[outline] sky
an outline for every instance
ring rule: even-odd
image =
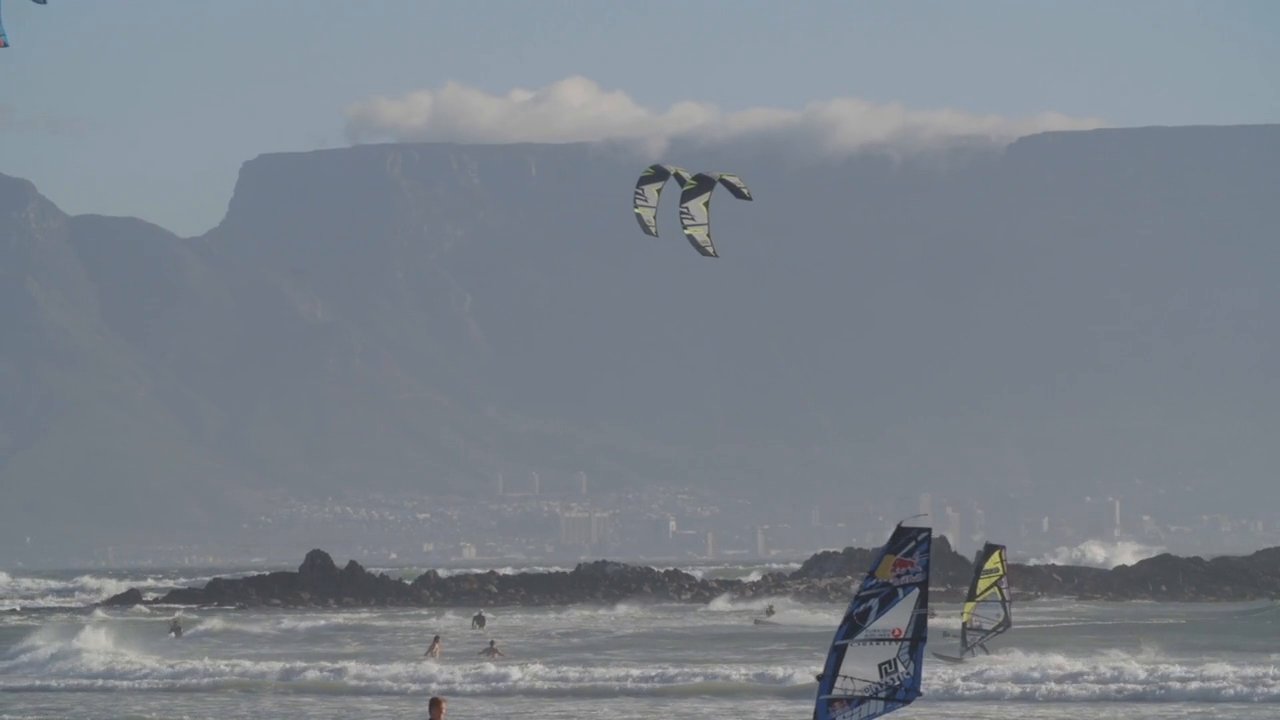
[[[846,150],[870,141],[980,133],[1000,138],[1044,130],[1113,126],[1280,123],[1280,1],[1187,2],[1172,0],[906,2],[706,0],[628,2],[533,0],[430,2],[423,0],[50,0],[47,6],[3,0],[3,17],[12,47],[0,51],[0,173],[27,178],[66,212],[138,216],[184,235],[202,234],[222,219],[241,163],[263,153],[341,147],[358,141],[415,140],[471,141],[632,139],[654,152],[673,137],[788,133],[809,136],[820,150]]]

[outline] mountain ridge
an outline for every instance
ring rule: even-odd
[[[910,497],[941,477],[961,494],[1062,497],[1069,480],[1083,493],[1143,476],[1234,508],[1276,496],[1266,481],[1278,461],[1266,438],[1280,429],[1275,363],[1276,247],[1266,228],[1275,228],[1280,126],[1102,130],[1029,136],[1004,149],[911,155],[866,154],[804,166],[780,161],[769,147],[734,158],[726,148],[674,148],[681,165],[738,171],[758,198],[753,204],[716,194],[713,227],[722,258],[699,259],[679,234],[670,192],[659,212],[660,238],[643,237],[630,217],[629,191],[642,162],[600,145],[383,145],[264,155],[246,162],[224,220],[206,234],[184,239],[139,219],[63,215],[28,182],[0,177],[0,293],[4,303],[0,373],[0,479],[43,513],[68,514],[67,528],[163,522],[225,534],[225,519],[274,493],[481,492],[497,473],[591,474],[603,488],[658,481],[765,493],[778,480],[848,497],[879,486]],[[44,528],[22,511],[4,514],[10,539]],[[158,499],[160,513],[139,507],[141,497]]]

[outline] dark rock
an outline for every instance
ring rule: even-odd
[[[308,552],[298,570],[300,576],[311,578],[328,578],[337,575],[338,571],[336,565],[329,554],[319,549],[314,549]]]
[[[676,568],[662,570],[605,560],[580,563],[571,571],[506,575],[491,571],[443,577],[432,569],[409,582],[369,572],[353,559],[340,571],[326,552],[312,549],[297,572],[282,571],[236,579],[213,578],[202,588],[180,588],[153,602],[188,605],[211,604],[240,607],[279,606],[447,606],[548,605],[591,602],[610,603],[631,599],[704,603],[724,594],[747,598],[787,595],[810,602],[845,602],[874,559],[875,550],[850,548],[814,554],[794,574],[770,573],[751,583],[737,580],[701,580]],[[1071,596],[1083,599],[1129,600],[1134,599],[1199,601],[1280,598],[1280,550],[1278,546],[1245,557],[1183,558],[1166,554],[1110,570],[1071,566],[1010,564],[1009,576],[1015,597]],[[933,597],[954,602],[963,596],[972,572],[972,561],[953,551],[944,537],[938,537],[934,548]],[[103,601],[103,605],[130,605],[144,602],[140,591],[132,589]]]
[[[132,588],[121,593],[115,595],[99,603],[104,606],[131,606],[143,603],[143,597],[141,592],[137,588]]]

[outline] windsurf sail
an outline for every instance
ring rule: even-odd
[[[960,637],[960,657],[976,654],[977,648],[989,653],[984,643],[1012,628],[1010,597],[1007,574],[1006,546],[987,542],[976,558],[973,578],[962,609],[962,621]]]
[[[828,653],[819,684],[813,720],[870,720],[906,706],[920,696],[922,664],[927,636],[928,592],[931,528],[904,526],[900,523],[874,561],[855,594],[836,632]]]

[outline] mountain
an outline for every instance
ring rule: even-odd
[[[180,238],[138,219],[65,215],[25,181],[0,175],[0,480],[10,501],[0,507],[0,543],[36,532],[146,538],[167,527],[188,537],[234,533],[234,520],[275,496],[361,492],[482,492],[498,473],[539,472],[546,484],[585,470],[598,488],[663,482],[768,494],[779,481],[801,492],[912,494],[934,487],[1002,502],[1072,498],[1141,480],[1153,503],[1203,503],[1206,513],[1277,504],[1280,424],[1280,249],[1280,126],[1124,129],[1035,135],[1006,146],[799,161],[776,147],[674,148],[667,159],[690,168],[739,172],[756,196],[751,204],[717,192],[712,204],[719,260],[699,258],[678,233],[673,190],[660,209],[660,239],[642,236],[631,217],[630,190],[643,162],[603,145],[377,145],[261,156],[245,163],[223,222],[200,238]]]

